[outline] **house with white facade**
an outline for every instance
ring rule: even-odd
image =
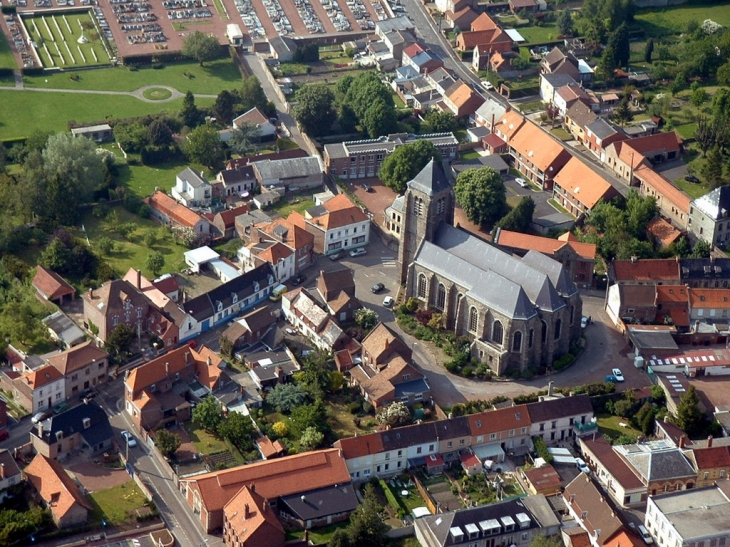
[[[202,173],[196,172],[188,167],[176,175],[176,184],[171,190],[172,196],[178,201],[187,207],[200,207],[210,205],[212,194],[212,187]]]
[[[262,139],[273,138],[276,134],[276,126],[256,107],[255,107],[233,119],[232,124],[234,129],[240,129],[245,123],[250,124],[257,128],[259,132],[258,137]]]
[[[645,515],[644,526],[658,546],[685,547],[704,547],[708,546],[723,547],[730,537],[730,481],[726,479],[718,481],[712,486],[670,493],[649,498]]]
[[[321,307],[316,300],[306,289],[301,287],[286,293],[282,296],[282,311],[285,317],[290,324],[315,344],[319,349],[327,351],[342,349],[347,343],[349,339],[326,310]]]
[[[32,414],[41,411],[49,410],[55,405],[66,400],[65,386],[66,378],[57,368],[51,365],[46,365],[31,371],[27,371],[19,376],[15,376],[9,383],[3,377],[3,385],[6,390],[11,390],[14,399]]]
[[[297,270],[296,257],[296,253],[288,246],[278,241],[269,241],[261,240],[239,248],[237,255],[242,264],[244,271],[248,271],[258,266],[263,263],[269,263],[273,267],[277,280],[283,283],[296,274]]]
[[[593,408],[588,395],[578,395],[570,397],[552,396],[552,383],[548,389],[548,395],[538,404],[527,405],[531,423],[530,432],[532,437],[541,437],[548,445],[578,436],[589,434],[597,430],[597,426],[593,419]]]
[[[314,235],[314,251],[323,254],[332,254],[342,250],[347,250],[364,246],[369,243],[370,227],[370,218],[364,211],[354,204],[346,194],[339,194],[320,205],[307,209],[303,216],[294,210],[287,218],[288,221]]]

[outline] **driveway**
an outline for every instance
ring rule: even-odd
[[[683,179],[687,172],[687,165],[682,159],[656,164],[653,167],[655,171],[659,172],[666,178],[672,181]]]

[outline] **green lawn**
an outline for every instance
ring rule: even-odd
[[[315,206],[314,201],[310,198],[304,198],[301,196],[295,196],[292,201],[282,200],[273,207],[282,217],[286,218],[293,210],[303,214],[305,210]]]
[[[208,455],[228,450],[232,453],[237,462],[237,465],[242,465],[246,462],[238,450],[224,440],[220,439],[201,428],[196,426],[191,422],[187,429],[191,439],[198,452],[203,455]]]
[[[68,122],[72,120],[79,122],[98,122],[115,117],[121,118],[147,115],[166,111],[171,113],[179,111],[182,106],[182,99],[164,103],[145,103],[131,96],[101,95],[88,96],[71,93],[39,93],[31,91],[0,90],[0,104],[2,104],[2,121],[0,125],[0,140],[27,136],[35,130],[58,132],[69,131]],[[207,106],[213,103],[213,99],[197,99],[195,103],[199,106]],[[91,70],[84,73],[89,75],[95,71]],[[28,112],[34,113],[29,117]]]
[[[659,36],[673,34],[679,34],[685,30],[688,21],[695,20],[701,24],[705,19],[709,18],[727,28],[730,24],[730,1],[726,0],[712,1],[691,1],[686,4],[659,9],[640,10],[635,16],[635,20],[648,36]]]
[[[573,139],[572,135],[567,131],[561,127],[557,127],[553,129],[552,128],[551,132],[562,141],[568,141],[572,139]]]
[[[6,37],[0,33],[0,68],[5,68],[16,69],[17,65],[12,54],[9,44],[7,40],[10,37]]]
[[[105,49],[105,44],[93,25],[89,12],[59,15],[41,14],[32,17],[28,16],[22,17],[31,39],[38,45],[37,51],[45,68],[59,67],[64,69],[74,67],[110,64],[112,53]],[[89,42],[80,45],[76,40],[83,35]]]
[[[334,433],[337,438],[344,438],[353,437],[362,432],[354,423],[355,416],[349,411],[346,404],[330,402],[328,410],[330,419],[328,421]]]
[[[517,27],[517,31],[522,35],[529,44],[534,44],[554,41],[560,33],[555,24],[553,23],[546,23],[545,25],[540,27],[536,26],[531,26]]]
[[[479,154],[476,150],[472,149],[461,153],[460,155],[460,159],[463,160],[469,160],[478,159],[481,157]]]
[[[566,209],[565,209],[553,199],[548,199],[548,203],[559,212],[564,214],[570,216],[570,215]]]
[[[99,522],[104,519],[108,526],[117,526],[136,521],[135,510],[144,506],[147,501],[138,486],[131,480],[121,485],[105,490],[89,494],[92,507],[92,520]]]
[[[119,174],[119,181],[134,193],[141,198],[151,195],[156,188],[166,191],[175,186],[175,176],[188,166],[198,172],[204,171],[208,180],[212,180],[215,175],[201,165],[188,163],[183,156],[168,162],[154,166],[136,165],[127,165],[122,159],[118,166]]]
[[[116,244],[116,249],[110,254],[104,257],[111,267],[122,277],[130,268],[141,269],[146,276],[154,275],[146,267],[145,262],[151,250],[144,243],[144,236],[147,232],[152,231],[159,235],[164,232],[160,229],[161,225],[155,221],[141,218],[130,213],[121,207],[112,209],[117,212],[120,223],[134,222],[139,228],[131,235],[131,242],[113,232],[109,222],[95,217],[89,212],[81,219],[93,248],[100,238],[106,236],[113,240]],[[172,235],[168,233],[164,241],[159,241],[153,246],[152,250],[161,252],[165,260],[165,264],[160,273],[177,271],[184,268],[183,254],[187,249],[173,241]],[[77,238],[86,239],[80,227],[76,227],[71,231]]]
[[[312,529],[308,531],[308,538],[312,545],[327,545],[337,529],[344,528],[348,525],[348,521],[345,522],[334,524],[324,527]],[[287,530],[285,541],[290,541],[296,539],[301,539],[304,537],[305,531],[300,529]]]
[[[677,180],[673,181],[674,184],[692,198],[695,199],[701,197],[709,192],[709,188],[704,184],[699,184],[688,182],[682,178]]]
[[[688,123],[675,126],[674,129],[683,139],[688,139],[693,138],[697,129],[697,123]]]
[[[40,88],[99,90],[112,91],[133,91],[147,85],[161,85],[170,86],[183,93],[190,91],[196,94],[217,95],[221,90],[239,88],[242,81],[241,75],[230,59],[226,58],[205,63],[201,68],[197,63],[184,62],[165,64],[162,69],[143,68],[133,71],[125,67],[103,68],[83,71],[46,74],[39,76],[24,76],[25,87]],[[69,77],[74,74],[80,78],[76,82]],[[170,109],[170,103],[164,103],[164,108]],[[125,117],[111,111],[117,117]],[[174,108],[179,109],[179,104]]]
[[[598,414],[597,416],[598,430],[607,438],[614,439],[622,435],[627,435],[636,438],[643,433],[632,427],[629,418],[624,418],[617,416],[606,414]],[[620,422],[626,424],[626,427],[619,426]]]

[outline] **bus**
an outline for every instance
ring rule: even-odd
[[[280,284],[273,289],[269,298],[272,301],[276,301],[280,300],[283,294],[287,292],[287,286],[283,284]]]

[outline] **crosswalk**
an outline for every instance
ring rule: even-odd
[[[396,257],[381,257],[381,262],[383,267],[395,267],[397,264]]]

